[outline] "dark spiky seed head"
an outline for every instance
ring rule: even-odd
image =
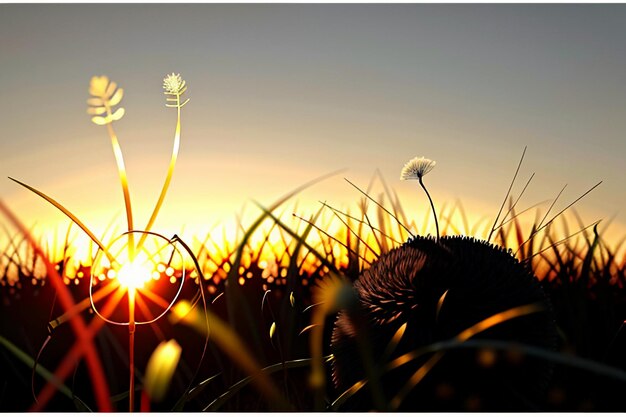
[[[482,320],[515,307],[536,303],[543,307],[542,311],[499,324],[473,337],[507,341],[554,349],[556,344],[556,329],[550,303],[533,273],[503,248],[483,241],[461,236],[445,236],[437,243],[433,238],[417,237],[383,255],[353,283],[359,298],[364,327],[359,328],[354,317],[342,312],[337,316],[331,342],[334,356],[333,379],[336,388],[340,393],[365,376],[356,340],[356,331],[365,331],[370,342],[375,362],[381,365],[402,354],[436,342],[449,339]],[[522,362],[499,361],[496,354],[494,366],[481,367],[475,351],[447,352],[444,359],[431,373],[431,382],[455,383],[457,392],[481,388],[487,399],[480,403],[500,409],[526,409],[536,402],[547,385],[552,370],[549,363],[525,357]],[[400,370],[383,375],[383,384],[387,397],[392,397],[405,383],[422,362],[414,361]],[[402,404],[404,410],[423,410],[436,406],[428,394],[428,380],[424,380]],[[394,334],[406,322],[406,331],[390,357],[383,358]],[[354,399],[352,408],[368,410],[372,405],[367,403],[367,394]],[[458,408],[449,400],[444,407],[450,411]]]

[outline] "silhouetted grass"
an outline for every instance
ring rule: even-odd
[[[268,207],[258,204],[260,215],[249,225],[240,224],[240,232],[235,242],[208,235],[193,242],[193,252],[201,270],[189,267],[182,298],[194,304],[202,315],[198,282],[202,282],[208,310],[231,329],[248,352],[235,359],[211,337],[203,361],[204,333],[166,320],[141,330],[137,356],[138,391],[149,354],[164,337],[177,339],[184,351],[165,401],[152,405],[151,410],[194,410],[251,411],[285,409],[249,384],[260,377],[238,363],[249,354],[293,410],[308,411],[336,408],[353,393],[334,392],[327,372],[323,390],[317,396],[310,384],[312,353],[312,334],[321,323],[314,318],[316,308],[310,289],[335,273],[353,281],[380,256],[401,245],[412,235],[426,235],[433,227],[428,211],[421,222],[406,213],[395,193],[379,178],[383,191],[375,194],[373,181],[367,189],[355,191],[363,197],[355,209],[337,208],[322,202],[318,211],[307,216],[296,209],[277,212],[297,190]],[[554,376],[540,409],[545,411],[624,410],[623,400],[626,335],[620,327],[626,318],[624,240],[612,244],[603,240],[601,228],[596,223],[584,224],[576,214],[549,216],[550,209],[517,210],[518,200],[508,199],[504,217],[491,228],[487,216],[470,225],[461,203],[442,204],[438,214],[441,235],[469,235],[486,239],[493,229],[493,242],[506,247],[537,276],[553,304],[559,331],[558,352],[549,352],[521,346],[523,353],[556,363]],[[2,307],[1,336],[33,360],[48,334],[47,324],[65,313],[55,302],[55,294],[37,263],[41,262],[20,234],[4,228],[5,241],[0,262]],[[4,370],[0,387],[0,408],[4,411],[25,411],[32,402],[29,366],[16,363],[6,344],[0,349]],[[122,410],[128,395],[125,378],[124,330],[104,327],[97,339],[116,406]],[[72,257],[72,233],[56,241],[63,248],[46,248],[46,252],[78,302],[86,297],[85,285],[90,276],[89,266]],[[48,409],[52,411],[95,408],[92,395],[83,382],[89,377],[78,363],[73,380],[65,382],[73,400],[57,396]],[[55,368],[73,337],[62,325],[56,326],[49,341],[39,360],[45,368]],[[458,348],[478,350],[490,344],[485,341],[463,344],[461,339],[424,347],[415,355],[430,354]],[[328,361],[328,343],[334,316],[329,315],[323,328],[321,354]],[[511,347],[492,343],[493,349],[505,351]],[[529,223],[523,217],[535,214],[535,220]],[[88,309],[81,313],[87,319],[93,318]],[[476,403],[468,403],[465,409],[472,412]],[[40,388],[43,379],[37,375],[35,385]]]

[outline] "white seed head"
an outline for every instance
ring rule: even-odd
[[[172,73],[166,76],[163,81],[163,87],[166,94],[182,94],[185,87],[186,83],[179,74]]]
[[[433,169],[436,164],[436,162],[427,158],[421,157],[418,158],[416,157],[407,162],[402,169],[400,179],[403,180],[419,180],[425,175]]]

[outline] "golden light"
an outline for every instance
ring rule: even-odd
[[[176,323],[182,320],[189,320],[191,323],[196,318],[195,314],[195,310],[193,308],[192,304],[185,300],[181,300],[174,305],[171,310],[172,314],[170,317],[171,323]],[[187,316],[194,311],[194,315],[187,317]]]
[[[129,289],[143,288],[144,284],[152,279],[153,269],[150,265],[139,261],[128,263],[123,265],[116,274],[119,284]]]
[[[173,304],[181,290],[185,280],[184,258],[176,247],[176,243],[160,235],[135,231],[117,236],[106,246],[106,251],[98,250],[91,263],[90,297],[109,284],[119,287],[121,293],[128,294],[128,303],[133,304],[136,300],[140,303],[148,302],[135,321],[136,325],[152,323],[166,313]],[[128,326],[133,320],[132,314],[133,306],[129,305],[127,321],[125,318],[126,309],[118,309],[105,315],[101,314],[100,310],[102,302],[96,304],[92,302],[96,314],[110,324]],[[130,250],[128,235],[134,234],[134,242],[143,241],[141,249]],[[109,253],[112,259],[107,258]],[[172,288],[171,284],[177,285]]]
[[[180,358],[182,349],[180,345],[173,339],[166,342],[161,342],[154,351],[149,360],[147,366],[144,381],[144,389],[152,401],[160,401],[164,398],[173,376]]]

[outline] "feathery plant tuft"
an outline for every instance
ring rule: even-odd
[[[436,163],[435,161],[422,157],[416,157],[407,162],[402,169],[400,179],[403,180],[418,180],[420,185],[424,190],[430,202],[435,223],[437,241],[440,237],[439,228],[436,211],[431,197],[423,182],[423,177],[435,167]]]

